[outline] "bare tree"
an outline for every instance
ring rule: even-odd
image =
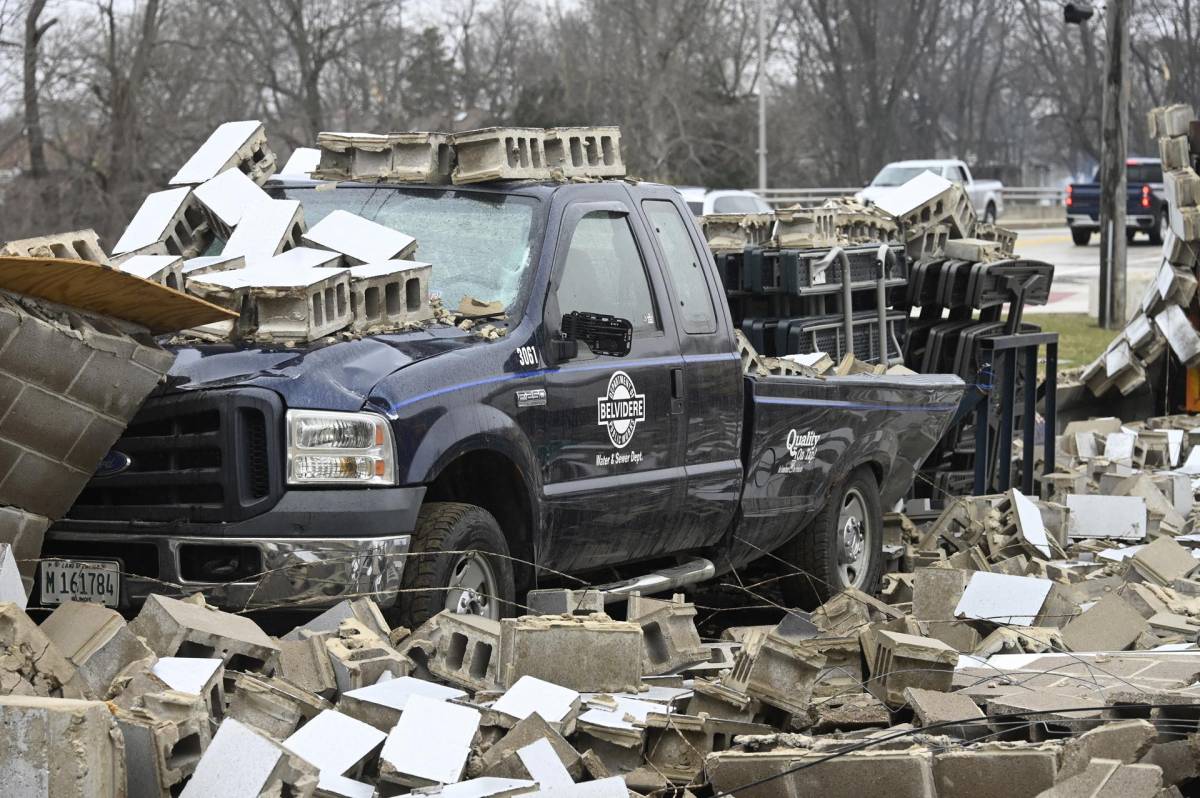
[[[31,0],[25,19],[23,58],[23,97],[25,132],[29,156],[30,177],[34,179],[46,178],[47,173],[44,134],[41,121],[38,85],[39,46],[45,34],[58,22],[58,18],[40,21],[48,0]]]

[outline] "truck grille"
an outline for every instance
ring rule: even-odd
[[[229,522],[243,520],[271,508],[282,491],[282,404],[274,392],[258,389],[191,392],[149,399],[112,449],[129,457],[128,468],[112,475],[93,477],[66,517],[77,520],[107,520]]]

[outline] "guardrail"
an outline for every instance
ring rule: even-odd
[[[818,205],[831,198],[852,195],[862,189],[857,187],[845,188],[770,188],[765,190],[749,189],[761,195],[768,203],[775,207],[784,207],[798,204],[802,206]],[[1004,204],[1013,205],[1062,206],[1064,190],[1058,187],[1003,187],[1002,194]]]

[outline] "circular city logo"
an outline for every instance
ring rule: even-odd
[[[606,426],[610,441],[618,448],[624,448],[632,439],[636,429],[637,423],[645,420],[645,396],[637,393],[631,378],[623,371],[613,372],[608,384],[606,395],[597,399],[598,424]]]

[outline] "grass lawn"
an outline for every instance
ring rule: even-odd
[[[1100,354],[1119,331],[1106,330],[1098,327],[1095,318],[1085,314],[1045,314],[1039,315],[1026,313],[1023,317],[1024,321],[1040,326],[1045,331],[1054,331],[1059,333],[1058,367],[1060,371],[1083,366],[1091,362]]]

